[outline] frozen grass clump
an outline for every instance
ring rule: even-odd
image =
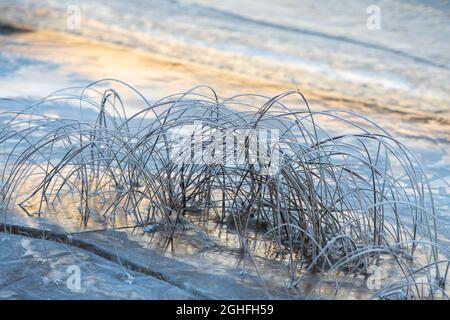
[[[335,282],[339,287],[339,274],[370,275],[374,266],[386,269],[390,274],[383,286],[372,291],[374,297],[389,299],[447,298],[446,281],[449,264],[447,248],[439,245],[432,192],[426,176],[415,156],[401,143],[375,123],[353,112],[338,110],[312,110],[300,91],[290,91],[272,98],[249,94],[220,99],[212,89],[204,86],[151,102],[133,88],[117,80],[103,80],[81,89],[74,88],[60,91],[37,102],[25,104],[20,112],[5,112],[1,113],[0,141],[1,147],[0,202],[13,213],[18,207],[31,216],[58,215],[56,208],[70,199],[79,215],[82,226],[86,227],[91,219],[101,219],[111,227],[117,227],[123,220],[148,230],[157,224],[170,240],[188,222],[207,234],[198,221],[207,220],[227,225],[237,236],[244,254],[253,256],[248,240],[257,234],[257,241],[269,241],[285,262],[289,286],[300,288],[306,276],[319,274],[321,282]],[[45,116],[43,110],[50,104],[75,101],[80,107],[80,114],[91,112],[95,117],[87,120],[82,117],[69,119]],[[269,160],[261,158],[258,148],[266,142],[257,133],[270,131],[276,138],[276,147],[268,148]],[[193,128],[182,149],[173,134],[186,127]],[[125,102],[129,97],[137,111],[131,114]],[[107,83],[112,89],[100,90]],[[127,91],[126,99],[120,94]]]

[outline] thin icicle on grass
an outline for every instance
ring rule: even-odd
[[[340,110],[313,111],[300,91],[290,91],[271,98],[247,93],[221,100],[210,87],[200,87],[151,102],[131,86],[116,80],[102,80],[82,89],[62,90],[39,101],[25,105],[21,111],[1,113],[0,142],[1,146],[0,203],[12,213],[21,210],[31,216],[58,215],[57,208],[70,199],[79,214],[82,227],[86,227],[94,217],[115,228],[124,220],[143,227],[143,232],[164,232],[169,239],[177,233],[182,233],[187,223],[209,237],[200,221],[208,220],[227,225],[238,237],[242,252],[251,257],[254,253],[248,245],[249,237],[259,234],[258,241],[270,242],[286,263],[289,286],[301,288],[306,275],[317,274],[322,281],[334,281],[339,292],[339,274],[370,275],[374,266],[388,270],[390,276],[383,278],[381,288],[371,288],[370,294],[377,298],[412,299],[448,298],[445,287],[449,268],[448,249],[438,243],[437,220],[430,186],[418,160],[406,147],[375,123],[358,114]],[[279,132],[280,153],[275,175],[264,172],[264,166],[248,154],[238,166],[229,163],[181,162],[173,156],[174,141],[170,137],[174,129],[198,123],[225,134],[239,130],[271,129]],[[43,116],[46,105],[75,101],[80,107],[80,114],[96,112],[92,119]],[[130,116],[126,102],[130,95],[140,110]],[[98,89],[107,84],[112,88],[107,90]],[[127,100],[121,96],[121,91],[127,91]]]

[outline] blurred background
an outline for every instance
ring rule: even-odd
[[[259,81],[271,81],[305,90],[314,89],[336,94],[379,100],[385,107],[439,113],[447,119],[450,75],[450,3],[446,0],[417,1],[413,0],[377,1],[369,0],[324,1],[302,0],[260,1],[255,0],[237,1],[196,0],[160,1],[93,1],[83,0],[61,1],[0,0],[0,22],[3,26],[2,35],[9,33],[7,27],[12,25],[35,31],[54,31],[104,43],[114,44],[209,68],[227,71]],[[115,70],[118,61],[108,61],[108,54],[92,53],[88,60],[96,59],[103,67],[89,75],[85,70],[73,70],[79,78],[118,77],[141,83],[140,75],[122,75],[128,70]],[[89,50],[89,46],[64,51],[64,61],[56,51],[70,40],[48,35],[46,58],[56,70],[68,65],[67,59],[76,60],[82,49]],[[13,44],[2,38],[0,73],[5,75],[15,58],[7,54],[25,43]],[[15,88],[2,79],[2,95],[14,95]],[[82,59],[77,60],[79,69],[94,62]],[[131,64],[136,63],[129,58],[124,50],[122,59]],[[28,46],[30,56],[37,52]],[[60,81],[45,79],[59,85]],[[182,87],[191,84],[183,81]],[[150,67],[145,73],[153,73]],[[166,77],[164,83],[173,79]],[[192,71],[190,77],[197,77]],[[197,81],[208,80],[200,77]],[[68,82],[75,78],[72,74]]]

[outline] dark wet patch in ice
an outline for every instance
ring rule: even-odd
[[[0,35],[10,35],[18,33],[23,33],[32,32],[32,29],[14,25],[0,22]]]

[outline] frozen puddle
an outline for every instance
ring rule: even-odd
[[[52,294],[61,298],[79,298],[80,292],[71,292],[67,287],[67,280],[74,270],[79,270],[81,274],[81,288],[87,292],[82,294],[84,298],[165,299],[191,298],[196,299],[229,299],[306,298],[299,289],[289,288],[283,280],[280,263],[256,256],[253,263],[240,252],[211,247],[206,241],[194,237],[189,240],[177,238],[176,251],[166,248],[163,236],[155,234],[149,237],[136,230],[119,230],[91,231],[68,234],[47,226],[36,227],[7,225],[7,230],[13,234],[0,232],[2,239],[0,246],[8,249],[1,253],[3,279],[11,278],[10,273],[17,275],[23,274],[22,282],[0,283],[0,290],[18,290],[20,298],[51,298],[38,293],[43,288],[52,288]],[[256,267],[263,276],[264,282],[257,276]],[[29,288],[28,292],[20,289]],[[40,240],[41,237],[49,240]]]
[[[122,268],[116,264],[88,251],[70,245],[0,232],[0,299],[7,299],[187,299],[192,298],[191,294],[166,282],[150,276]]]
[[[363,276],[339,276],[340,294],[336,297],[336,289],[333,277],[322,281],[320,285],[314,275],[306,276],[302,285],[297,288],[290,287],[286,281],[288,268],[284,263],[274,256],[266,256],[272,249],[249,242],[249,246],[254,253],[252,258],[236,249],[232,233],[223,234],[219,239],[220,247],[188,230],[182,235],[174,237],[172,244],[167,242],[163,233],[157,232],[149,234],[143,232],[142,228],[111,229],[95,231],[91,230],[69,233],[58,226],[44,222],[39,225],[20,221],[16,215],[5,227],[12,235],[0,232],[3,240],[0,247],[9,248],[1,255],[2,271],[9,274],[1,275],[2,280],[10,278],[12,273],[17,276],[24,275],[19,280],[11,283],[0,283],[0,295],[7,295],[6,290],[16,292],[19,298],[50,298],[51,294],[41,295],[39,290],[50,290],[54,297],[74,299],[80,298],[97,299],[166,299],[190,298],[195,299],[321,299],[325,298],[350,299],[367,298],[371,296],[362,285],[365,279]],[[73,292],[66,287],[68,279],[78,267],[81,274],[81,288],[86,293]],[[0,230],[4,230],[5,224],[0,224]]]

